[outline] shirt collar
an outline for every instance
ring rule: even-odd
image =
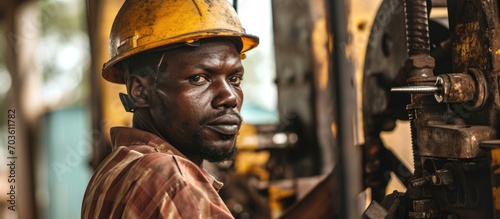
[[[137,129],[128,127],[112,127],[110,131],[112,145],[112,149],[114,150],[121,146],[125,146],[134,150],[138,151],[142,153],[150,153],[155,152],[166,153],[179,156],[189,160],[189,159],[169,143],[155,134]],[[206,174],[212,180],[212,186],[218,191],[223,187],[223,183],[220,181],[213,175],[204,169],[202,169]]]
[[[113,150],[121,146],[132,147],[136,150],[140,152],[152,152],[154,151],[163,153],[167,153],[175,155],[180,156],[187,159],[188,158],[170,144],[160,137],[152,133],[137,129],[128,127],[112,127],[110,131],[112,146]]]

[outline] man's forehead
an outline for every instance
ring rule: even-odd
[[[171,65],[175,63],[169,62],[175,60],[177,64],[186,63],[185,61],[190,61],[194,58],[209,58],[222,55],[226,55],[228,52],[238,56],[238,61],[240,61],[239,52],[238,53],[236,43],[230,38],[225,37],[223,38],[209,38],[187,44],[185,43],[160,49],[157,49],[142,53],[130,58],[127,64],[131,71],[141,71],[141,69],[148,68],[156,70],[157,66],[161,68],[161,62],[167,65]],[[234,48],[234,50],[228,49],[228,47]],[[188,55],[190,60],[186,59]]]
[[[230,38],[206,38],[208,39],[204,39],[191,43],[187,43],[180,47],[168,50],[169,49],[165,50],[165,52],[174,53],[178,51],[187,52],[191,52],[195,53],[199,52],[203,52],[206,50],[221,48],[228,46],[229,46],[233,47],[238,54],[239,54],[237,41]]]

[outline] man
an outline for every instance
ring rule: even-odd
[[[245,52],[257,46],[259,41],[257,37],[245,33],[233,9],[227,0],[155,0],[149,1],[127,0],[119,11],[112,28],[110,39],[110,61],[103,67],[103,77],[110,82],[126,84],[128,95],[121,94],[121,98],[127,111],[133,112],[133,128],[116,127],[111,130],[113,151],[101,164],[95,172],[89,184],[83,201],[82,218],[233,218],[217,192],[223,184],[202,168],[203,160],[215,162],[232,159],[236,151],[236,139],[242,120],[239,113],[244,98],[240,85],[245,71],[240,61]]]

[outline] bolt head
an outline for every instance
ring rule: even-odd
[[[407,59],[406,62],[407,67],[420,69],[423,68],[434,68],[435,66],[435,62],[434,58],[429,55],[414,55],[416,56],[412,56]]]

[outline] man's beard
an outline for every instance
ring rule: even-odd
[[[197,153],[205,160],[209,161],[210,162],[220,162],[234,159],[234,157],[237,151],[237,149],[236,145],[232,145],[234,146],[229,149],[223,148],[221,148],[211,146],[204,141],[198,133],[193,134],[193,142],[195,143],[196,147],[191,147],[187,149],[190,150],[195,149],[191,152]]]

